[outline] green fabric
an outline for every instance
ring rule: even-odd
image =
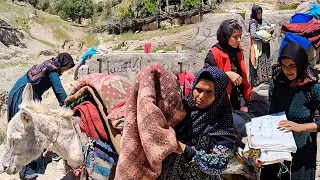
[[[67,108],[72,109],[80,104],[85,101],[92,99],[92,95],[90,94],[85,94],[85,95],[81,97],[72,103],[68,106],[67,107]]]

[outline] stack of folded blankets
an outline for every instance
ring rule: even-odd
[[[277,114],[268,115],[260,117],[254,118],[253,117],[252,121],[246,124],[247,131],[248,137],[248,142],[245,147],[244,152],[248,151],[251,149],[259,149],[261,153],[260,154],[258,159],[262,165],[265,165],[277,163],[281,163],[285,160],[288,161],[292,161],[291,153],[296,153],[297,149],[294,138],[292,132],[286,132],[285,130],[279,129],[278,124],[281,120],[287,119],[285,113],[279,113]]]

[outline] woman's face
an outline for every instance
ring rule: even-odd
[[[228,42],[229,45],[234,48],[238,48],[240,44],[241,40],[242,32],[242,30],[238,29],[233,29],[233,30],[229,39]]]
[[[196,106],[197,107],[200,109],[205,109],[211,105],[215,100],[215,86],[213,82],[209,80],[201,79],[200,79],[198,83],[196,85],[193,91],[193,99]]]
[[[286,76],[290,81],[296,79],[297,77],[297,68],[295,63],[292,59],[286,58],[285,58],[281,60],[281,66],[283,71]]]
[[[258,19],[262,19],[262,9],[258,9],[257,12],[257,17]]]
[[[60,72],[62,73],[70,69],[69,66],[63,66],[65,67],[61,67]]]

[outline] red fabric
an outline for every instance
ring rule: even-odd
[[[212,47],[214,48],[211,48],[212,53],[219,69],[225,72],[231,71],[231,64],[230,60],[229,55],[216,47]],[[249,101],[250,100],[251,86],[249,82],[248,81],[246,70],[246,67],[244,59],[243,49],[240,46],[240,50],[237,54],[237,56],[242,74],[243,85],[244,89],[244,97],[245,101]],[[231,93],[232,87],[231,81],[230,80],[227,87],[227,91],[229,98]]]
[[[311,41],[315,48],[319,48],[320,46],[320,20],[313,19],[307,23],[289,24],[284,24],[282,27],[282,31],[283,33],[290,32],[295,33],[306,38],[310,41]]]
[[[107,142],[108,140],[106,132],[98,111],[94,105],[89,101],[85,101],[80,104],[73,109],[76,116],[80,116],[81,120],[80,123],[80,127],[81,131],[85,133],[90,137],[94,139],[100,140],[104,142]]]
[[[191,85],[194,81],[194,75],[192,73],[188,72],[185,72],[183,73],[178,74],[180,85],[181,86],[185,86],[185,91],[184,93],[186,94],[184,94],[186,98],[189,94],[191,89]]]

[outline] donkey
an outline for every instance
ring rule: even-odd
[[[40,156],[45,151],[51,151],[58,154],[62,158],[66,160],[68,165],[72,168],[75,169],[82,165],[84,160],[79,137],[72,123],[73,112],[63,107],[57,110],[51,110],[39,101],[33,99],[33,92],[31,84],[27,84],[22,95],[22,102],[19,106],[20,110],[12,119],[8,124],[6,149],[0,166],[2,165],[2,170],[9,174],[16,174],[26,165]]]

